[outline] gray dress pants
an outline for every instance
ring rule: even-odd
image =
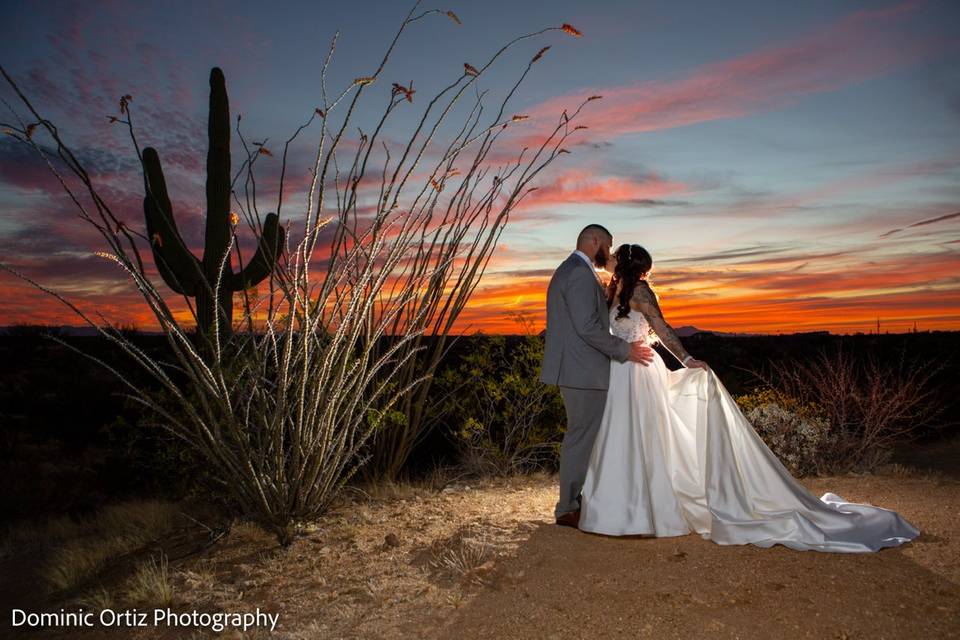
[[[595,439],[600,426],[605,406],[607,390],[581,389],[561,386],[560,390],[567,415],[567,426],[561,447],[559,477],[560,489],[560,497],[555,509],[555,515],[576,511],[580,506],[580,495]]]

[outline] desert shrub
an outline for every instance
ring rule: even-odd
[[[779,409],[763,409],[756,399],[742,402],[759,433],[782,434],[769,439],[777,446],[771,446],[784,460],[795,460],[800,467],[822,473],[838,473],[871,471],[890,460],[895,448],[924,434],[934,425],[943,408],[937,401],[937,375],[942,368],[931,363],[908,360],[904,351],[896,361],[882,362],[872,353],[857,358],[840,346],[832,351],[822,350],[805,362],[773,363],[768,373],[761,374],[775,398],[772,403]]]
[[[518,338],[495,336],[476,338],[475,343],[460,360],[442,371],[434,384],[442,400],[436,410],[439,418],[445,422],[447,432],[459,449],[463,466],[476,473],[502,475],[552,467],[556,464],[565,421],[562,400],[556,388],[542,384],[538,379],[543,350],[543,339],[538,336],[529,335]]]
[[[122,413],[102,428],[106,449],[103,465],[111,469],[111,477],[137,495],[148,495],[173,500],[185,499],[217,504],[228,508],[232,507],[229,490],[220,482],[217,474],[206,465],[203,456],[192,447],[185,447],[183,442],[164,428],[165,416],[142,408],[128,417]],[[160,403],[182,423],[190,419],[170,394],[162,390],[154,392]],[[127,399],[123,402],[125,407],[135,404]],[[193,390],[185,389],[185,395],[189,398]]]
[[[800,406],[796,401],[768,388],[762,388],[748,394],[737,396],[735,400],[760,437],[794,476],[816,475],[820,472],[825,449],[830,449],[832,438],[828,423],[819,408],[814,405]]]

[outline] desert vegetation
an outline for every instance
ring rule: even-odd
[[[767,363],[766,372],[754,374],[760,384],[752,392],[736,397],[738,404],[766,443],[795,475],[824,475],[852,472],[870,472],[889,462],[896,449],[951,425],[937,421],[949,409],[951,401],[944,397],[942,373],[948,366],[940,359],[926,360],[908,359],[905,348],[891,361],[881,362],[875,350],[857,356],[841,344],[821,348],[805,360]]]
[[[3,406],[23,416],[21,423],[8,422],[5,460],[3,472],[12,490],[4,494],[6,514],[21,514],[6,527],[0,560],[6,575],[23,575],[35,588],[12,580],[4,585],[22,597],[92,608],[164,606],[217,609],[236,607],[240,601],[269,606],[282,602],[287,629],[349,636],[357,625],[375,634],[404,636],[402,617],[427,626],[471,613],[474,602],[536,579],[531,569],[516,565],[515,554],[570,541],[542,537],[555,498],[554,449],[538,445],[561,439],[563,422],[547,389],[535,381],[540,337],[530,334],[511,336],[465,336],[457,340],[439,365],[435,388],[441,390],[433,433],[419,445],[400,480],[356,476],[338,493],[323,516],[299,522],[287,547],[277,547],[275,535],[248,515],[218,483],[205,477],[205,466],[178,457],[185,447],[159,429],[136,423],[137,406],[128,406],[129,420],[118,422],[107,412],[83,416],[67,427],[50,421],[78,400],[66,394],[17,405],[12,394]],[[860,366],[889,353],[897,363],[903,350],[922,363],[957,336],[937,333],[899,336],[804,337],[754,338],[693,337],[686,340],[691,351],[713,362],[771,447],[815,489],[838,491],[847,498],[878,499],[896,508],[901,489],[936,513],[957,482],[936,460],[949,458],[950,424],[955,418],[950,389],[931,380],[917,391],[933,393],[927,402],[945,408],[920,435],[918,454],[894,444],[892,464],[883,456],[868,457],[876,466],[858,465],[850,477],[827,465],[836,455],[829,439],[808,441],[799,425],[825,416],[817,404],[806,405],[744,371],[810,353],[806,364],[816,365],[819,353],[843,353]],[[17,393],[12,380],[42,378],[46,387],[61,387],[77,367],[88,367],[77,351],[23,329],[0,339],[6,361],[32,364],[3,370],[3,393]],[[77,390],[92,405],[115,405],[120,383],[107,376]],[[663,547],[674,572],[699,552],[684,541],[681,550]],[[104,339],[60,335],[86,353],[109,352]],[[132,335],[142,349],[162,352],[163,336]],[[97,459],[107,461],[92,474],[76,476],[68,468]],[[48,483],[57,497],[32,503],[30,517],[23,515],[32,496],[42,495]],[[935,568],[934,545],[917,547]],[[919,525],[943,537],[935,519]],[[752,414],[758,409],[781,421],[764,421]],[[462,431],[467,424],[475,427],[468,439]],[[59,460],[55,467],[37,460]]]
[[[97,229],[106,244],[102,256],[128,273],[166,338],[169,361],[156,360],[121,331],[94,318],[57,293],[51,292],[148,375],[151,385],[136,383],[125,370],[91,356],[125,383],[128,397],[141,404],[160,426],[190,449],[244,512],[274,532],[280,542],[289,544],[298,522],[320,515],[347,481],[372,457],[376,473],[395,478],[424,430],[423,408],[452,325],[483,273],[511,210],[531,192],[536,175],[567,150],[563,145],[579,128],[574,122],[590,98],[563,114],[538,145],[505,153],[512,160],[488,160],[504,132],[528,118],[509,111],[510,100],[549,47],[542,47],[498,97],[476,89],[485,71],[512,46],[553,30],[579,35],[569,24],[522,35],[497,50],[479,68],[469,64],[427,103],[407,141],[391,147],[380,135],[393,113],[414,103],[412,85],[392,84],[382,115],[355,139],[348,139],[360,101],[387,80],[380,77],[393,51],[413,24],[443,12],[415,7],[402,22],[377,68],[329,96],[325,76],[336,49],[335,37],[321,70],[323,101],[283,144],[276,212],[260,216],[254,169],[271,151],[262,143],[247,143],[238,118],[236,131],[246,155],[237,173],[231,174],[230,119],[225,77],[219,68],[211,69],[206,190],[206,237],[202,259],[191,254],[178,232],[157,150],[140,147],[131,96],[120,97],[118,122],[125,126],[144,173],[146,234],[119,220],[55,125],[43,116],[12,77],[0,70],[27,112],[24,116],[8,104],[15,121],[3,124],[8,134],[33,148],[48,164],[74,202],[82,219]],[[319,127],[319,142],[304,201],[289,232],[279,225],[288,146],[314,123]],[[157,274],[186,304],[192,325],[178,318],[142,257],[144,240],[151,248]],[[242,220],[256,238],[257,251],[245,262],[236,236]],[[454,117],[462,118],[451,137],[437,134]],[[239,293],[242,315],[233,327],[234,293]],[[251,289],[266,280],[267,292]]]
[[[435,396],[427,414],[448,437],[457,453],[456,463],[462,470],[477,476],[504,476],[541,470],[553,470],[557,465],[565,415],[558,389],[539,383],[539,369],[543,351],[543,338],[528,332],[520,337],[492,336],[473,341],[473,347],[455,362],[451,362],[441,369],[434,384]]]
[[[160,329],[154,335],[110,323],[46,288],[93,330],[93,338],[37,327],[10,328],[0,339],[0,400],[4,524],[0,554],[4,574],[19,577],[4,585],[3,598],[90,607],[197,605],[213,609],[244,603],[285,608],[305,634],[349,634],[365,623],[371,632],[404,635],[403,615],[430,626],[430,610],[457,611],[482,589],[502,589],[530,578],[506,563],[542,526],[552,509],[555,470],[565,419],[559,393],[537,381],[544,340],[522,316],[514,336],[454,335],[454,324],[481,280],[513,210],[535,189],[537,176],[567,152],[581,112],[596,95],[562,113],[537,145],[510,149],[504,139],[528,118],[510,105],[550,46],[542,46],[501,90],[479,88],[485,73],[505,52],[554,31],[574,37],[580,33],[568,24],[518,36],[475,66],[468,63],[430,98],[383,74],[392,53],[420,22],[436,18],[456,29],[455,13],[414,8],[401,23],[376,69],[329,93],[326,78],[337,49],[334,37],[320,71],[324,99],[278,148],[256,141],[232,120],[223,70],[211,69],[204,247],[198,258],[179,232],[158,149],[140,146],[151,134],[137,130],[132,95],[121,96],[116,123],[124,127],[144,177],[144,225],[124,222],[27,89],[0,68],[21,104],[8,106],[6,132],[39,154],[75,204],[79,216],[101,234],[100,255],[126,272]],[[761,436],[792,472],[816,485],[821,476],[873,473],[885,491],[898,479],[937,487],[936,513],[953,494],[950,476],[897,461],[907,445],[951,438],[957,423],[957,363],[940,355],[956,351],[957,333],[901,336],[690,337],[688,348],[715,368]],[[301,203],[285,200],[288,148],[308,133],[319,139]],[[256,177],[266,161],[280,164],[275,206],[266,213]],[[383,133],[400,111],[418,109],[406,139],[397,144]],[[358,122],[361,100],[382,101],[373,122]],[[671,546],[664,562],[681,563],[696,550]],[[231,139],[242,145],[239,169],[232,164]]]

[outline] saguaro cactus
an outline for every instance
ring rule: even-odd
[[[256,253],[240,272],[234,273],[228,253],[231,245],[232,224],[230,208],[231,188],[230,125],[228,99],[222,70],[215,67],[211,69],[208,127],[208,145],[206,191],[207,209],[203,258],[198,259],[190,252],[178,231],[167,191],[159,157],[155,149],[148,147],[143,150],[145,190],[144,208],[148,235],[157,267],[166,284],[177,293],[195,298],[198,330],[208,335],[216,320],[221,336],[230,336],[232,329],[232,294],[255,285],[268,276],[274,268],[284,244],[284,232],[275,213],[266,215]]]

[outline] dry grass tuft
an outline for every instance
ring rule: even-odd
[[[461,535],[457,535],[449,541],[435,546],[431,563],[434,568],[457,578],[463,583],[484,584],[484,574],[493,567],[492,558],[492,546],[485,540],[465,537]]]
[[[114,538],[109,540],[83,541],[72,542],[58,549],[41,572],[48,586],[53,590],[67,590],[76,586],[97,572],[109,558],[122,554],[133,545],[130,541],[120,538]]]
[[[112,593],[102,585],[85,593],[75,601],[75,604],[86,609],[99,612],[108,609],[114,609],[117,603]]]
[[[208,569],[198,568],[195,570],[188,570],[184,571],[179,574],[188,588],[204,591],[208,591],[213,589],[216,583],[216,576],[214,572]]]
[[[107,507],[99,513],[96,523],[100,530],[107,532],[117,532],[127,535],[156,538],[159,531],[166,531],[173,527],[179,509],[174,504],[157,501],[144,501],[142,502],[127,502]]]
[[[886,475],[901,479],[913,479],[934,484],[938,484],[950,481],[950,477],[945,473],[941,471],[933,469],[916,467],[899,463],[894,463],[885,466],[881,470],[881,475]]]
[[[918,474],[918,470],[916,468],[898,463],[894,463],[883,469],[886,475],[890,475],[897,478],[910,478],[914,477]]]
[[[470,474],[464,472],[458,467],[447,467],[439,466],[434,468],[425,476],[415,480],[405,480],[399,481],[386,478],[372,478],[364,482],[346,487],[364,500],[379,502],[390,502],[425,499],[432,495],[440,492],[445,488]]]
[[[135,573],[127,583],[125,593],[127,600],[134,604],[144,604],[152,606],[168,606],[173,602],[174,592],[170,574],[168,562],[165,556],[161,555],[159,560],[154,558],[140,565]]]
[[[141,548],[163,536],[175,526],[178,511],[174,504],[155,501],[123,503],[106,507],[91,519],[70,525],[59,523],[53,526],[60,538],[50,540],[56,547],[41,574],[48,587],[53,590],[67,590],[77,586],[97,572],[111,560]]]
[[[420,488],[410,483],[402,482],[397,482],[387,479],[373,481],[356,487],[350,487],[367,499],[376,501],[389,502],[400,500],[410,500],[419,496]]]

